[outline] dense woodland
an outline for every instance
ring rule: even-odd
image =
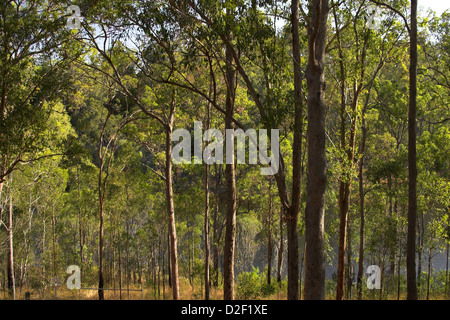
[[[450,186],[450,10],[439,15],[417,9],[417,0],[347,1],[305,0],[162,0],[142,1],[132,0],[97,1],[5,0],[0,5],[0,299],[23,299],[27,291],[33,299],[52,299],[57,284],[59,299],[139,299],[141,294],[126,289],[143,289],[143,299],[449,299]],[[178,137],[171,136],[176,129],[186,129],[193,134],[195,121],[201,121],[203,130],[247,129],[279,129],[280,166],[275,175],[260,175],[265,163],[207,163],[193,157],[190,163],[173,163],[172,156]],[[65,286],[68,265],[80,266],[82,287],[114,290],[69,291]],[[369,264],[381,267],[381,288],[370,290],[367,286]],[[375,17],[371,8],[380,8]]]

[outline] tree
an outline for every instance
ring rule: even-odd
[[[226,220],[224,255],[224,300],[234,300],[234,259],[235,245],[236,223],[236,196],[235,173],[235,165],[233,160],[233,163],[227,163],[225,170],[225,178],[227,191],[226,200],[227,205],[225,222]],[[226,99],[226,108],[225,129],[233,129],[234,127],[231,118],[234,112],[235,82],[235,72],[233,69],[233,58],[230,45],[226,44],[225,52],[226,50],[226,84],[227,88]],[[226,139],[234,139],[232,135],[227,135]],[[227,15],[232,15],[231,11],[227,10]]]
[[[287,218],[288,252],[288,277],[289,281],[288,286],[288,299],[294,300],[298,300],[299,289],[298,286],[299,279],[298,256],[298,216],[301,198],[302,160],[301,158],[302,154],[303,118],[303,101],[302,82],[303,78],[302,74],[300,57],[301,55],[299,33],[299,0],[292,0],[291,5],[292,44],[293,59],[294,87],[294,110],[295,117],[294,121],[293,154],[293,172],[292,201],[290,209]]]
[[[407,245],[407,300],[417,300],[416,269],[416,230],[417,208],[417,163],[416,156],[416,126],[417,104],[417,0],[411,0],[410,46],[410,59],[409,74],[410,78],[409,89],[408,135],[408,222]]]
[[[325,191],[326,184],[325,165],[325,105],[324,101],[325,81],[324,75],[325,61],[325,52],[327,28],[327,20],[329,9],[328,0],[313,0],[310,4],[310,20],[308,24],[308,65],[306,73],[308,88],[308,126],[307,130],[308,146],[307,179],[307,198],[305,214],[306,259],[305,276],[305,299],[325,299],[324,229]]]
[[[48,116],[51,112],[53,104],[49,102],[57,97],[60,89],[68,84],[65,68],[73,57],[74,51],[69,40],[71,36],[67,31],[59,32],[63,25],[63,17],[58,17],[56,13],[61,7],[55,3],[50,5],[45,1],[20,2],[6,1],[0,7],[0,14],[3,20],[0,41],[1,64],[0,71],[0,195],[5,181],[20,163],[27,163],[53,155],[48,154],[44,155],[37,152],[45,149],[45,141],[42,136],[48,123]],[[9,240],[9,288],[11,295],[15,299],[14,281],[12,224],[7,228],[10,233]],[[12,223],[12,209],[9,209],[8,221]]]

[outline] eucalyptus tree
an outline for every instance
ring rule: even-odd
[[[309,8],[310,19],[307,27],[308,33],[308,63],[306,74],[308,89],[308,97],[307,101],[308,111],[308,120],[307,135],[308,139],[307,186],[307,199],[305,213],[306,261],[305,274],[305,299],[325,299],[324,229],[325,191],[326,186],[325,161],[325,77],[324,77],[327,22],[329,11],[329,2],[325,0],[313,0]]]
[[[333,16],[334,32],[332,40],[328,46],[331,59],[337,62],[330,67],[330,78],[334,78],[337,86],[333,85],[331,91],[338,93],[330,97],[339,107],[335,117],[330,117],[329,123],[337,122],[333,119],[339,119],[339,140],[332,144],[332,148],[339,148],[331,153],[332,158],[337,157],[332,166],[338,175],[339,193],[338,203],[340,224],[339,229],[337,286],[336,300],[344,299],[345,254],[347,250],[347,236],[348,214],[350,203],[353,178],[358,156],[360,157],[360,171],[362,170],[364,150],[362,149],[357,152],[358,124],[361,124],[361,139],[365,139],[367,132],[364,119],[368,106],[372,101],[371,93],[375,82],[387,60],[392,58],[396,51],[395,49],[402,34],[394,25],[393,14],[383,17],[382,24],[379,20],[379,28],[371,31],[366,21],[370,18],[366,0],[347,4],[343,3],[333,6],[332,12]],[[360,261],[359,272],[362,272],[363,248],[360,241]],[[364,192],[360,190],[361,207],[363,207]],[[360,237],[362,242],[364,237],[363,228],[360,228]],[[361,224],[363,225],[363,211],[361,211]],[[334,114],[334,110],[330,106],[330,112]],[[360,179],[362,179],[362,172],[360,172]],[[348,265],[352,261],[347,261]],[[360,144],[364,145],[365,141]]]
[[[52,101],[61,96],[61,89],[69,83],[70,75],[67,71],[71,61],[76,55],[76,48],[71,40],[74,36],[69,30],[65,29],[66,21],[65,7],[55,3],[42,0],[33,1],[4,1],[0,6],[0,14],[2,18],[0,33],[0,154],[0,195],[5,180],[17,168],[18,164],[30,162],[59,153],[58,151],[42,152],[48,150],[43,133],[48,124],[49,116],[52,112],[53,105]],[[10,256],[8,260],[13,264],[12,247],[12,212],[10,211],[7,228],[10,234]],[[14,277],[11,270],[9,277],[9,288],[14,298]]]

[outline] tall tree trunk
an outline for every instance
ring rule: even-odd
[[[99,287],[98,294],[99,300],[104,300],[104,293],[103,286],[104,288],[103,266],[103,244],[104,238],[103,240],[104,232],[104,206],[103,199],[100,199],[99,202],[100,213],[99,232]],[[101,188],[101,184],[99,182],[99,188]]]
[[[98,180],[98,184],[97,186],[98,190],[99,212],[99,245],[98,249],[99,263],[99,275],[98,296],[99,300],[104,300],[104,292],[103,288],[104,284],[103,267],[103,254],[104,246],[103,242],[104,232],[104,202],[106,190],[106,177],[103,181],[104,164],[105,156],[108,154],[102,152],[104,135],[106,128],[108,122],[111,115],[110,108],[108,110],[108,114],[103,124],[103,127],[100,136],[98,144],[98,153],[100,161],[99,167]],[[109,103],[111,104],[111,93],[110,95]]]
[[[302,144],[303,110],[302,95],[302,76],[300,54],[301,56],[299,30],[299,0],[292,0],[291,5],[292,42],[293,58],[294,84],[294,106],[295,112],[294,121],[293,154],[293,171],[292,200],[291,205],[288,210],[287,223],[288,255],[288,300],[298,300],[299,288],[299,277],[298,234],[298,214],[300,206],[301,196],[301,166]]]
[[[216,163],[214,164],[215,172],[216,183],[215,190],[215,205],[213,223],[213,274],[214,276],[213,281],[213,285],[216,289],[218,285],[219,271],[219,246],[218,225],[219,203],[219,197],[220,175],[220,168]]]
[[[344,296],[345,261],[345,257],[347,238],[348,215],[351,189],[351,176],[349,173],[345,173],[344,180],[340,180],[339,197],[340,226],[339,231],[340,230],[338,256],[338,274],[337,287],[336,300],[342,300]],[[356,118],[352,118],[352,123],[349,142],[349,145],[345,147],[347,150],[347,160],[348,166],[346,166],[346,170],[351,170],[353,165],[354,158],[355,138],[356,131],[355,128]],[[356,109],[356,97],[353,104]],[[353,112],[357,111],[352,108]],[[350,264],[350,261],[346,262]],[[345,135],[344,131],[343,135]]]
[[[129,292],[130,286],[130,282],[131,278],[129,258],[129,233],[130,233],[129,229],[128,208],[128,200],[129,196],[128,194],[128,190],[126,190],[127,198],[125,209],[125,230],[126,234],[125,251],[125,271],[126,279],[127,297],[129,300],[130,296],[130,290]]]
[[[269,180],[269,205],[267,221],[268,230],[267,249],[267,284],[270,285],[271,283],[271,279],[272,259],[273,248],[272,241],[272,223],[273,207],[271,191],[272,180]]]
[[[174,113],[171,111],[171,116],[169,121],[169,125],[166,131],[166,166],[165,170],[166,192],[167,206],[169,222],[170,248],[171,277],[172,283],[172,290],[173,300],[179,300],[179,285],[178,274],[177,251],[177,242],[175,222],[174,205],[173,200],[172,177],[172,148],[171,144],[172,136],[172,129],[174,117]]]
[[[328,10],[329,12],[328,0],[312,0],[311,13],[308,35],[309,60],[306,74],[308,89],[308,135],[307,188],[307,200],[305,212],[305,236],[307,244],[306,251],[305,299],[325,299],[325,268],[324,245],[324,213],[326,181],[325,164],[325,104],[324,100],[325,84],[324,68]]]
[[[81,199],[81,193],[80,180],[79,171],[79,167],[77,164],[77,179],[78,185],[77,183],[78,189],[78,215],[79,231],[79,235],[80,255],[80,273],[82,278],[84,268],[83,249],[83,241],[82,230],[83,232],[82,226],[83,228],[82,220]]]
[[[416,267],[415,261],[416,241],[416,227],[417,205],[416,191],[417,179],[416,152],[416,114],[417,92],[417,81],[416,77],[417,69],[417,0],[411,0],[410,53],[410,68],[409,99],[408,128],[408,216],[407,239],[407,300],[417,300]]]
[[[52,204],[52,245],[53,251],[52,249],[53,263],[53,277],[56,277],[57,273],[57,267],[56,248],[56,226],[57,222],[55,213],[54,208],[54,204]]]
[[[204,178],[205,198],[205,215],[204,220],[205,256],[205,270],[204,274],[205,286],[205,300],[210,300],[210,227],[209,229],[210,223],[210,217],[209,184],[209,174],[210,168],[209,164],[205,163],[205,174]],[[206,129],[209,129],[210,125],[210,110],[208,105],[206,110],[207,118]]]
[[[8,289],[9,293],[13,300],[15,300],[15,286],[14,265],[14,261],[13,238],[13,213],[12,190],[12,173],[9,176],[9,190],[8,213],[8,239],[7,262],[7,269],[8,285]]]
[[[344,289],[345,267],[346,234],[348,208],[347,195],[347,181],[345,181],[346,176],[344,168],[344,176],[339,177],[339,197],[338,201],[339,215],[339,231],[338,254],[337,279],[336,294],[336,300],[340,300],[344,299]],[[346,148],[346,84],[345,79],[346,77],[344,65],[344,61],[340,36],[340,30],[337,18],[336,9],[336,5],[333,8],[333,13],[336,30],[336,37],[338,45],[340,76],[340,148],[342,153]],[[341,166],[345,168],[346,164],[345,160],[343,158]]]
[[[42,218],[43,231],[42,232],[42,239],[41,243],[42,249],[42,262],[41,277],[41,281],[44,282],[45,282],[45,268],[46,264],[45,262],[45,258],[44,253],[45,255],[45,249],[46,227],[45,215],[45,211],[43,211]],[[45,288],[44,286],[42,289],[42,297],[44,296],[44,292]]]
[[[171,264],[171,252],[170,233],[170,225],[168,225],[167,242],[167,263],[168,277],[167,275],[168,281],[168,285],[171,289],[172,285]],[[188,258],[188,265],[190,269],[190,255]],[[189,253],[191,252],[189,251],[188,251]]]
[[[204,223],[205,235],[205,272],[204,276],[205,280],[205,300],[209,300],[210,296],[210,280],[209,282],[210,276],[210,244],[209,237],[210,239],[209,220],[209,186],[208,188],[209,182],[209,165],[205,163],[205,219]]]
[[[227,193],[226,198],[227,207],[226,210],[226,227],[225,234],[224,257],[224,300],[234,300],[234,261],[235,247],[236,225],[236,197],[235,174],[235,169],[234,160],[229,162],[227,158],[226,170],[225,172]],[[226,77],[227,85],[226,108],[225,129],[233,129],[234,127],[232,119],[234,108],[235,71],[233,69],[233,58],[229,43],[226,46]],[[226,139],[233,138],[227,135]]]
[[[122,300],[122,262],[121,251],[122,253],[121,246],[121,239],[119,231],[118,234],[118,267],[119,285],[119,299]]]
[[[362,119],[362,124],[361,129],[362,133],[361,142],[361,157],[359,163],[359,177],[358,175],[359,183],[359,200],[360,206],[359,210],[360,214],[359,244],[358,272],[357,281],[358,300],[362,300],[362,282],[364,271],[364,238],[365,216],[364,206],[365,202],[363,172],[364,162],[364,158],[366,135],[366,131],[364,114],[363,112]]]
[[[350,215],[347,220],[347,284],[346,299],[352,299],[352,291],[353,275],[352,254],[351,224]]]
[[[357,112],[357,107],[360,89],[354,82],[354,96],[351,105],[351,121],[349,138],[347,145],[346,132],[346,93],[345,80],[346,76],[339,29],[335,6],[333,11],[336,25],[336,35],[338,43],[339,55],[339,60],[341,75],[341,108],[340,112],[341,128],[341,137],[340,146],[345,158],[342,163],[344,170],[343,176],[339,178],[339,214],[340,218],[339,237],[338,262],[336,300],[342,300],[344,297],[345,261],[345,252],[346,252],[348,216],[352,180],[350,171],[353,169],[354,156],[355,152]],[[363,60],[361,64],[365,62]]]
[[[28,270],[29,256],[31,248],[31,238],[30,240],[31,234],[32,223],[33,211],[33,205],[32,207],[33,201],[31,200],[31,196],[30,194],[30,199],[28,211],[28,228],[26,232],[24,232],[24,236],[25,256],[25,260],[23,266],[23,272],[21,273],[20,282],[20,290],[22,290],[23,282],[28,282]],[[1,220],[1,215],[0,218]]]

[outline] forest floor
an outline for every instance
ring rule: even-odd
[[[98,294],[96,290],[70,290],[65,287],[58,287],[55,295],[55,289],[49,288],[43,291],[31,290],[27,288],[17,288],[16,293],[16,300],[25,300],[25,296],[27,292],[31,293],[30,300],[98,300]],[[127,293],[126,287],[123,287],[121,295],[119,289],[105,291],[104,300],[172,300],[170,287],[166,286],[164,293],[161,285],[160,290],[160,294],[152,288],[144,288],[142,293],[141,288],[136,286],[130,286],[130,289],[137,290]],[[180,300],[200,300],[204,299],[199,287],[193,287],[188,284],[180,283]],[[281,292],[259,299],[261,300],[287,300],[286,292],[282,291]],[[210,300],[223,300],[223,291],[220,289],[211,288]],[[450,300],[450,296],[443,294],[434,293],[430,295],[429,300]],[[364,295],[363,300],[381,300],[378,291],[368,295]],[[397,300],[397,293],[383,296],[382,300]],[[10,300],[5,290],[0,291],[0,300]],[[335,300],[335,295],[330,293],[326,295],[326,300]],[[399,300],[406,300],[406,294],[401,293]],[[419,298],[419,300],[426,300],[426,294],[424,293]],[[356,296],[351,299],[349,300],[356,300]]]

